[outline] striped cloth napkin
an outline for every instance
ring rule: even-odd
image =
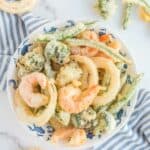
[[[127,125],[122,128],[120,132],[116,134],[108,140],[100,145],[101,146],[95,149],[98,150],[150,150],[150,92],[145,90],[146,89],[141,89],[138,94],[137,99],[137,103],[135,107],[135,109]],[[44,24],[48,22],[48,20],[42,19],[38,17],[34,17],[31,13],[27,13],[21,16],[13,15],[7,14],[9,13],[0,12],[0,90],[5,90],[6,88],[6,77],[7,69],[9,64],[10,58],[14,53],[16,49],[24,37],[35,30],[35,29]]]

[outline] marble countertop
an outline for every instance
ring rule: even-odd
[[[123,31],[120,24],[121,20],[122,8],[118,7],[116,15],[111,19],[107,21],[102,20],[95,12],[93,8],[94,2],[93,0],[39,0],[39,3],[37,7],[33,12],[36,15],[44,17],[49,19],[52,21],[56,19],[61,20],[70,19],[79,20],[91,18],[89,19],[96,19],[101,21],[101,26],[109,29],[118,35],[122,39],[129,49],[136,63],[137,70],[144,73],[145,75],[141,83],[140,87],[150,89],[150,83],[149,85],[150,77],[150,39],[150,24],[147,24],[140,21],[137,15],[133,13],[132,19],[132,23],[126,31]],[[43,142],[25,132],[21,126],[20,126],[10,108],[6,93],[0,93],[0,119],[1,117],[0,126],[0,141],[1,149],[6,150],[16,150],[25,149],[29,147],[36,146],[40,146],[44,150],[51,149],[45,144],[41,143]]]

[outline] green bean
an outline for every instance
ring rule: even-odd
[[[76,25],[69,28],[67,28],[63,30],[59,31],[56,31],[56,32],[52,34],[53,33],[49,34],[45,34],[39,35],[37,39],[35,40],[40,41],[42,42],[43,41],[47,41],[47,42],[54,39],[57,40],[63,40],[65,39],[74,37],[85,30],[88,29],[94,28],[96,26],[96,22],[98,21],[93,21],[91,22],[79,23]]]
[[[69,45],[78,46],[86,46],[96,48],[100,50],[98,51],[101,51],[105,53],[111,57],[115,60],[117,60],[128,63],[129,63],[130,65],[131,61],[117,53],[115,53],[113,49],[109,47],[105,44],[101,42],[97,42],[92,40],[82,39],[77,39],[73,38],[71,39],[67,39],[66,41]]]
[[[127,77],[127,73],[122,73],[120,78],[121,82],[120,81],[121,86],[120,84],[120,90],[122,88],[126,81]]]
[[[95,24],[97,22],[93,21],[95,22],[91,22],[79,23],[74,26],[67,28],[61,31],[57,31],[54,33],[49,33],[37,35],[37,38],[34,40],[39,42],[40,40],[41,42],[44,41],[48,41],[46,42],[53,40],[63,40],[65,39],[74,37],[85,30],[88,29],[92,28]]]
[[[148,0],[125,0],[125,3],[132,3],[132,4],[140,6],[145,8],[147,12],[150,12],[150,1]]]
[[[88,22],[84,22],[84,24],[86,27],[86,29],[92,29],[96,27],[97,25],[97,21],[90,21]]]
[[[133,7],[133,3],[125,3],[124,13],[123,22],[123,29],[126,29],[130,21],[131,12]]]
[[[115,115],[122,107],[123,109],[123,106],[127,105],[127,104],[131,99],[133,96],[140,81],[143,75],[144,74],[138,74],[140,75],[136,75],[136,76],[133,80],[132,84],[128,85],[130,84],[126,84],[123,88],[122,91],[124,94],[120,96],[119,97],[116,101],[109,106],[108,111]],[[125,92],[123,92],[124,90],[125,88]],[[128,87],[128,88],[125,87],[129,86]]]

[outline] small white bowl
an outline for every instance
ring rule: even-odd
[[[68,21],[55,21],[51,23],[46,24],[43,26],[39,28],[34,32],[24,39],[20,45],[11,59],[7,75],[7,91],[10,104],[13,111],[15,114],[14,96],[15,90],[17,87],[16,68],[16,64],[18,57],[26,53],[30,44],[29,41],[30,38],[36,34],[44,32],[52,32],[57,28],[61,26],[70,26],[74,25],[75,22],[71,20]],[[127,122],[132,112],[133,112],[136,101],[135,95],[134,97],[130,102],[130,104],[123,108],[119,115],[120,115],[120,119],[119,117],[117,121],[117,126],[113,132],[104,135],[99,138],[97,137],[93,137],[92,139],[88,139],[86,143],[78,147],[68,147],[60,143],[55,144],[55,150],[56,149],[62,149],[60,150],[67,149],[82,149],[89,148],[93,146],[98,145],[98,143],[102,143],[119,131]],[[54,146],[51,142],[49,142],[51,136],[53,132],[53,128],[48,125],[46,125],[42,127],[37,127],[36,125],[30,124],[24,124],[21,122],[20,121],[21,126],[23,126],[25,130],[26,130],[30,133],[42,139],[47,142],[48,140],[49,145]],[[121,42],[123,46],[123,50],[132,61],[134,62],[128,51],[126,47],[124,45],[122,41],[119,42]],[[130,66],[130,72],[133,74],[137,73],[136,72],[135,65],[134,63],[132,64],[134,65]],[[101,28],[97,29],[99,28],[95,29],[103,32],[112,33],[107,30],[106,29],[99,26]],[[100,25],[100,23],[97,24]],[[117,39],[119,39],[118,36]]]

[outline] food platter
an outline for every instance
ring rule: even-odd
[[[42,33],[50,32],[55,30],[61,26],[66,27],[74,25],[76,21],[68,20],[70,21],[57,21],[50,23],[47,24],[41,27],[34,32],[26,38],[25,38],[16,51],[13,57],[12,57],[7,78],[8,87],[7,90],[10,103],[11,106],[14,113],[16,113],[16,105],[14,100],[15,95],[15,91],[18,86],[17,82],[16,73],[17,73],[16,68],[16,64],[19,57],[27,52],[29,47],[31,43],[30,42],[37,34]],[[104,141],[106,140],[120,130],[127,122],[134,108],[136,101],[136,100],[135,96],[133,96],[129,103],[118,112],[116,121],[117,123],[116,128],[110,133],[102,135],[98,137],[94,136],[90,133],[90,132],[86,134],[88,139],[86,143],[80,146],[75,148],[75,149],[86,148],[90,147],[94,145],[100,141]],[[42,126],[38,126],[34,124],[25,124],[21,122],[20,123],[25,129],[26,130],[32,134],[44,140],[49,142],[51,144],[49,141],[52,135],[54,130],[49,124]],[[126,47],[121,40],[120,41],[122,45],[122,53],[125,53],[130,60],[132,61],[132,65],[130,65],[129,70],[129,71],[132,75],[136,74],[135,63],[134,65],[133,60],[128,51]],[[96,23],[99,25],[94,29],[100,32],[103,32],[111,34],[116,38],[119,39],[118,36],[115,35],[111,32],[102,27],[100,27],[100,23]],[[57,145],[56,143],[56,147],[62,147],[62,143],[58,143]],[[67,148],[64,146],[63,144],[63,148]]]

